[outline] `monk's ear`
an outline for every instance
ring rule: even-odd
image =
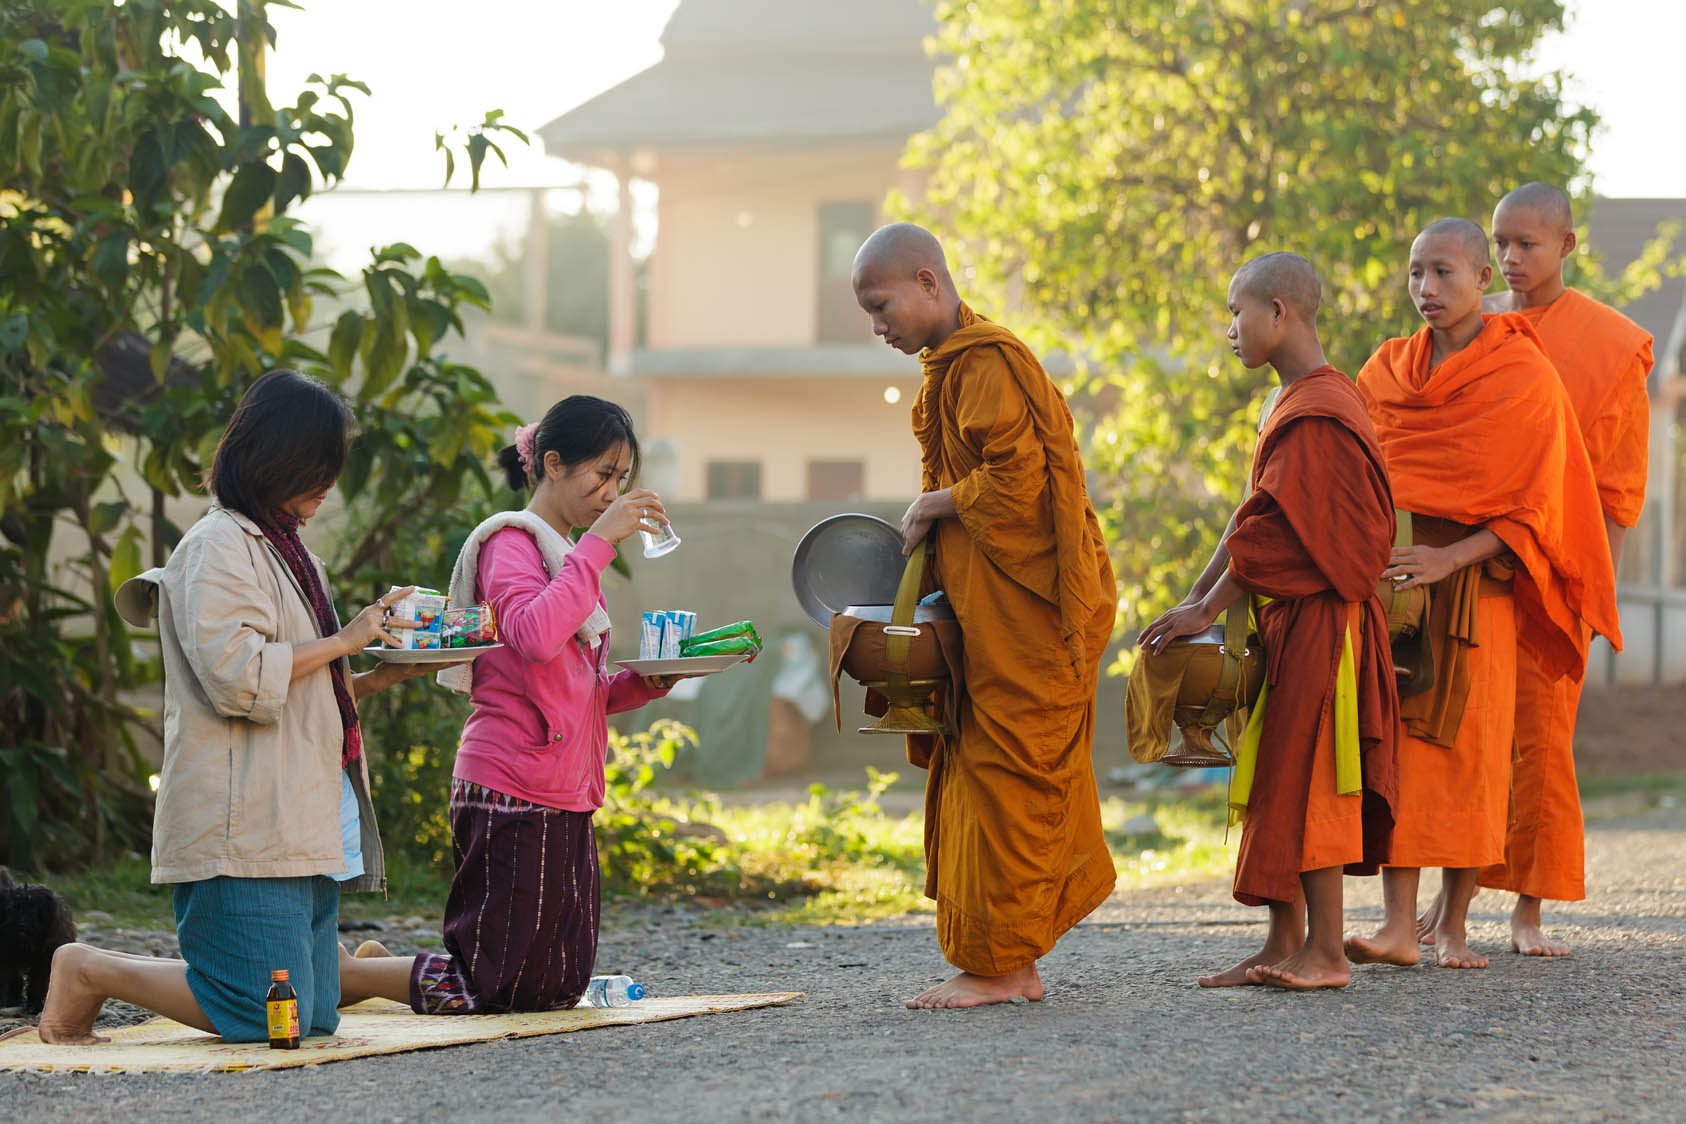
[[[1273,316],[1273,323],[1279,323],[1287,318],[1288,311],[1284,301],[1278,297],[1273,297],[1271,301]]]
[[[1484,292],[1489,288],[1492,282],[1493,274],[1493,268],[1491,264],[1484,264],[1477,271],[1478,290]]]
[[[1577,236],[1572,228],[1564,234],[1560,250],[1560,260],[1565,260],[1574,252],[1578,245]]]
[[[917,271],[916,278],[923,292],[928,296],[934,297],[940,293],[940,285],[933,270],[925,266]]]

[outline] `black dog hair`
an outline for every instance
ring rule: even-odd
[[[0,1007],[23,1006],[28,1014],[41,1012],[46,996],[53,954],[59,947],[76,939],[74,922],[68,905],[62,897],[46,886],[16,882],[6,867],[0,867]]]

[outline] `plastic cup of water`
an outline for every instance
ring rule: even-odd
[[[658,535],[641,529],[639,533],[643,544],[643,553],[646,558],[659,558],[669,553],[680,545],[681,541],[669,522],[663,521],[661,525],[661,531]]]

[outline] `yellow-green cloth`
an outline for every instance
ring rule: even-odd
[[[1357,795],[1362,787],[1361,757],[1358,733],[1356,667],[1349,620],[1342,633],[1342,647],[1337,673],[1333,713],[1336,762],[1336,790],[1339,795]],[[1236,763],[1232,774],[1229,801],[1229,824],[1240,824],[1245,815],[1256,770],[1258,753],[1270,687],[1268,677],[1261,688],[1235,752]],[[1250,622],[1258,635],[1256,612],[1273,599],[1255,594],[1249,606]]]

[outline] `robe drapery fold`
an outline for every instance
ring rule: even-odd
[[[1430,371],[1431,331],[1426,327],[1409,338],[1388,340],[1362,368],[1358,381],[1378,434],[1397,502],[1403,510],[1489,529],[1516,557],[1515,595],[1518,641],[1554,678],[1584,671],[1583,619],[1620,649],[1614,582],[1594,478],[1568,396],[1526,318],[1511,313],[1488,317],[1476,338]]]
[[[1622,527],[1635,526],[1643,504],[1647,479],[1650,418],[1646,380],[1652,364],[1651,335],[1617,311],[1571,288],[1546,305],[1520,310],[1537,331],[1571,401],[1593,471],[1604,516]],[[1530,654],[1519,653],[1511,807],[1503,862],[1481,871],[1480,885],[1553,900],[1584,899],[1584,825],[1573,758],[1573,730],[1584,676],[1565,676],[1554,681]]]
[[[1257,614],[1267,658],[1268,697],[1238,855],[1234,894],[1244,904],[1294,900],[1302,871],[1335,865],[1371,872],[1388,857],[1397,785],[1395,738],[1398,705],[1383,607],[1375,592],[1394,542],[1394,504],[1380,450],[1362,398],[1347,376],[1326,366],[1287,385],[1271,412],[1256,447],[1251,477],[1252,493],[1236,514],[1235,528],[1225,541],[1231,574],[1246,591],[1272,599]],[[1343,797],[1336,791],[1334,716],[1337,670],[1347,637],[1355,657],[1361,792]]]
[[[944,741],[910,739],[909,760],[929,767],[926,804],[927,894],[937,902],[939,940],[949,963],[974,974],[998,977],[1030,965],[1109,894],[1117,878],[1103,837],[1091,754],[1099,665],[1113,628],[1116,594],[1110,562],[1086,489],[1071,413],[1035,357],[1016,335],[960,306],[960,328],[942,346],[920,354],[925,378],[911,415],[922,452],[922,491],[951,490],[958,518],[937,520],[929,538],[931,581],[945,590],[963,634],[965,693],[952,710],[955,731]]]

